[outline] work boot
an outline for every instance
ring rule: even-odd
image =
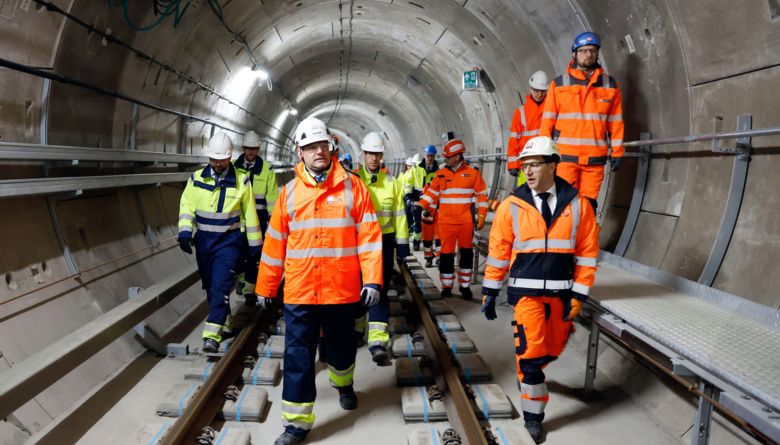
[[[413,249],[415,252],[419,252],[420,250],[420,241],[415,241],[417,240],[413,241]]]
[[[303,442],[306,436],[301,436],[285,431],[274,441],[274,445],[297,445]]]
[[[215,340],[210,338],[205,338],[204,341],[203,345],[202,350],[204,353],[217,353],[219,349],[219,344],[220,343]]]
[[[433,258],[431,257],[427,258],[426,259],[425,267],[427,268],[431,268],[434,267],[433,260]]]
[[[472,291],[471,291],[470,287],[461,287],[460,289],[460,293],[463,299],[467,300],[471,300],[473,297]]]
[[[452,289],[450,288],[443,288],[441,291],[441,296],[442,298],[446,298],[451,297],[452,293]]]
[[[353,410],[357,408],[358,402],[356,394],[354,390],[352,385],[345,387],[338,387],[339,395],[339,403],[342,409],[347,410]]]
[[[542,443],[543,441],[542,422],[539,420],[525,420],[525,427],[532,438],[536,444]]]
[[[380,364],[387,362],[388,358],[388,354],[386,348],[382,346],[376,346],[369,349],[372,356],[372,359],[375,363]]]

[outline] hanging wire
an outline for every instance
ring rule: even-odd
[[[174,15],[174,28],[179,24],[185,13],[191,4],[191,0],[187,0],[187,2],[182,9],[181,6],[182,0],[154,0],[153,5],[153,11],[158,17],[151,25],[139,25],[133,22],[130,16],[129,8],[130,0],[120,0],[118,3],[113,0],[107,0],[108,7],[112,7],[121,5],[123,9],[123,13],[125,21],[130,28],[138,32],[145,32],[154,29],[160,25],[166,17]]]
[[[52,12],[59,14],[88,30],[90,33],[94,33],[104,38],[108,43],[115,44],[130,51],[138,57],[158,66],[164,70],[175,75],[209,94],[213,95],[235,107],[267,126],[275,130],[286,138],[291,140],[290,135],[280,129],[250,110],[245,108],[221,94],[212,88],[195,79],[190,75],[166,63],[160,61],[137,48],[132,46],[113,35],[104,32],[80,18],[69,13],[47,0],[33,0],[37,4]],[[112,0],[107,0],[111,6],[120,6],[124,0],[120,0],[116,4],[111,4]]]

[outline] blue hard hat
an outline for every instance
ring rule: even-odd
[[[348,153],[346,153],[342,158],[343,161],[350,163],[352,162],[352,158],[350,154]]]
[[[601,45],[600,38],[597,33],[591,32],[584,32],[579,34],[575,37],[571,49],[573,53],[579,48],[588,45],[594,45],[600,48]]]
[[[437,153],[437,151],[434,145],[427,145],[425,148],[425,154],[428,155],[436,155]]]

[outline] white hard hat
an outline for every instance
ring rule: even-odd
[[[369,132],[364,138],[361,145],[361,149],[366,152],[380,153],[384,153],[385,148],[384,143],[380,134],[376,132]]]
[[[547,136],[538,136],[528,140],[523,149],[519,155],[520,160],[521,159],[534,156],[555,156],[557,159],[556,163],[561,161],[560,155],[557,146],[557,144],[554,140]]]
[[[533,73],[529,80],[529,86],[534,89],[538,90],[547,91],[550,83],[547,74],[543,71],[540,70]]]
[[[313,143],[325,141],[329,142],[331,151],[335,150],[335,144],[333,144],[332,137],[324,122],[316,118],[310,117],[303,120],[297,127],[294,141],[299,148]]]
[[[412,157],[407,157],[405,161],[405,165],[409,166],[413,166],[414,165],[414,161]]]
[[[223,132],[215,133],[209,141],[208,145],[204,151],[206,156],[212,159],[223,160],[228,159],[231,157],[233,145],[229,136]]]
[[[243,147],[255,148],[259,148],[260,144],[260,139],[259,135],[255,132],[250,130],[244,136]]]
[[[413,156],[413,160],[414,164],[419,164],[422,160],[422,156],[418,153],[417,153]]]

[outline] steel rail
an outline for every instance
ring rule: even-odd
[[[232,344],[225,356],[220,359],[208,379],[201,387],[181,415],[165,434],[161,441],[161,445],[177,445],[187,443],[195,443],[195,439],[204,426],[213,423],[222,405],[223,395],[228,386],[234,383],[240,376],[243,368],[242,359],[256,347],[258,333],[266,329],[270,323],[272,316],[272,310],[260,310],[241,331]]]
[[[449,420],[454,429],[465,439],[464,443],[471,445],[489,445],[479,420],[465,391],[457,370],[452,362],[447,345],[442,340],[419,290],[416,285],[407,266],[403,265],[401,269],[404,279],[416,305],[426,332],[426,337],[430,342],[435,352],[438,363],[443,375],[446,388],[441,388],[445,395],[449,393],[454,403],[454,408],[445,403]]]

